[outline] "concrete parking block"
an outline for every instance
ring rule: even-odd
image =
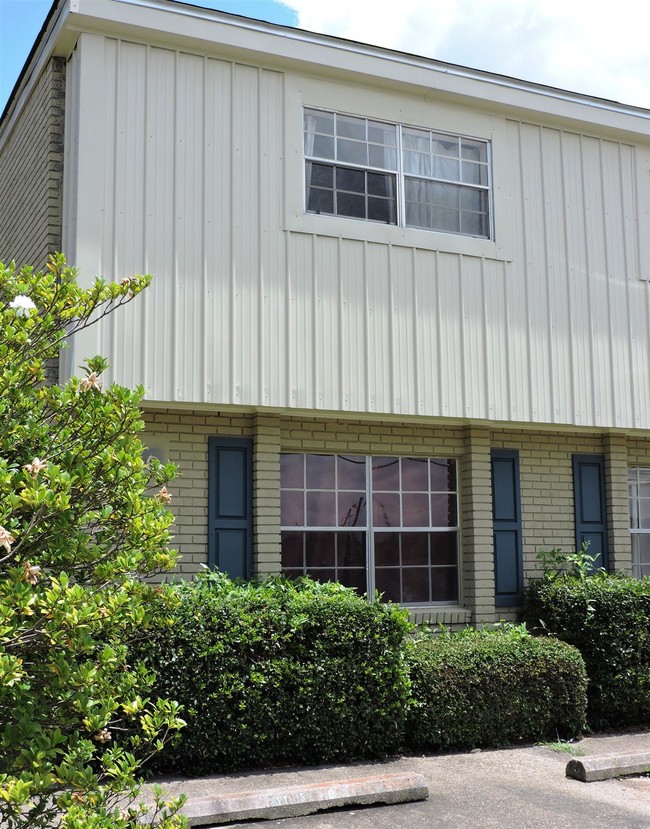
[[[236,792],[188,799],[182,810],[192,826],[224,824],[253,819],[274,819],[308,815],[321,810],[347,806],[376,804],[392,804],[424,800],[428,797],[428,788],[425,780],[420,774],[402,773],[360,777],[349,779]]]
[[[569,761],[566,768],[566,776],[584,782],[595,782],[628,775],[646,773],[650,768],[650,751],[631,754],[614,754],[586,757]]]

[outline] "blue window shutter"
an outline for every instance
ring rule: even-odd
[[[496,607],[513,606],[520,604],[520,594],[523,587],[523,570],[521,514],[518,452],[514,450],[491,450],[493,521],[495,576],[495,603]]]
[[[604,456],[595,454],[581,455],[575,454],[573,458],[573,467],[576,537],[576,550],[580,552],[583,542],[589,542],[588,554],[597,557],[593,564],[595,568],[608,566],[606,500]]]
[[[208,562],[211,567],[216,567],[233,578],[250,578],[252,574],[253,527],[252,492],[252,440],[211,437],[208,442],[209,459],[208,516]]]

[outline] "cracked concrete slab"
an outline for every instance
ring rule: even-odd
[[[428,798],[428,787],[422,775],[410,773],[399,773],[356,777],[334,781],[328,780],[312,783],[212,794],[201,797],[190,797],[182,810],[192,826],[223,824],[252,819],[273,819],[308,815],[318,811],[340,807],[352,807],[362,805],[392,804],[422,800]]]

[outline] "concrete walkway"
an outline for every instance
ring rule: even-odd
[[[309,816],[229,824],[250,829],[270,829],[277,826],[286,829],[443,829],[650,829],[650,778],[617,779],[588,783],[566,778],[565,770],[571,754],[552,750],[544,745],[494,751],[401,758],[382,763],[358,764],[217,776],[208,778],[161,780],[166,791],[176,794],[182,791],[190,798],[305,784],[342,781],[367,775],[421,774],[430,788],[428,801],[322,812]],[[650,751],[650,732],[589,737],[573,745],[586,757],[616,754],[625,755]]]

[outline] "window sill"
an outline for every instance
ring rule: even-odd
[[[431,626],[442,625],[449,627],[466,626],[471,623],[471,611],[467,608],[455,606],[442,607],[438,606],[437,607],[421,608],[410,608],[406,607],[410,614],[410,621],[417,625],[427,625]]]
[[[320,214],[305,214],[290,215],[287,219],[285,229],[291,232],[333,237],[428,250],[452,253],[508,261],[512,258],[496,241],[457,234],[395,226],[365,220]]]

